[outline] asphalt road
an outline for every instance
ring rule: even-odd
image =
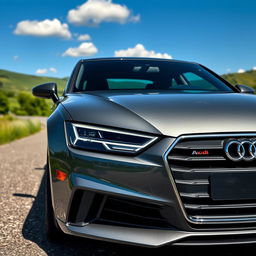
[[[67,237],[62,241],[54,243],[47,240],[44,228],[44,201],[45,183],[44,168],[46,160],[46,131],[44,130],[39,133],[16,141],[5,145],[0,146],[0,255],[10,256],[29,255],[93,255],[97,256],[136,255],[204,255],[241,255],[241,253],[249,255],[251,250],[255,251],[255,246],[244,246],[200,248],[182,248],[166,247],[158,249],[149,249],[132,247],[101,242],[78,238]]]

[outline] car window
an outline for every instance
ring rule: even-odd
[[[82,65],[79,70],[75,84],[75,91],[80,89],[79,88],[80,86],[82,90],[85,90],[84,82],[86,85],[86,80],[83,80],[82,77],[84,73],[84,65]]]
[[[225,82],[198,64],[181,62],[146,60],[102,60],[98,61],[90,61],[82,63],[81,68],[78,74],[75,85],[73,89],[74,92],[92,91],[101,90],[180,90],[216,91],[230,92],[234,91]]]
[[[187,73],[180,74],[180,76],[179,77],[181,82],[179,83],[174,79],[173,78],[172,85],[172,89],[185,89],[204,90],[219,90],[214,85],[199,75],[196,74],[191,72],[185,72]]]

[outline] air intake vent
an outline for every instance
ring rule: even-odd
[[[168,206],[148,203],[144,202],[106,195],[89,191],[81,190],[76,190],[72,199],[72,203],[70,208],[68,221],[71,224],[80,226],[89,223],[96,223],[112,225],[136,227],[151,228],[173,229],[169,222],[169,216],[166,216],[166,212]]]
[[[171,227],[167,220],[161,214],[162,207],[158,205],[150,204],[119,198],[112,197],[108,197],[108,198],[100,215],[100,221],[104,222],[108,222],[114,224],[120,224],[128,226],[138,226],[150,228],[156,227],[165,228]]]

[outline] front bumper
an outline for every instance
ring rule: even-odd
[[[52,194],[54,210],[59,226],[65,233],[77,236],[128,244],[153,247],[158,247],[166,244],[179,245],[202,245],[256,243],[256,231],[251,228],[221,229],[205,228],[204,230],[190,225],[181,206],[181,202],[173,182],[170,171],[166,167],[166,163],[164,157],[170,146],[176,140],[173,138],[164,138],[147,150],[136,157],[112,155],[89,152],[85,152],[78,150],[66,147],[67,154],[59,154],[50,149],[50,165],[52,181]],[[76,222],[70,221],[70,214],[72,210],[72,205],[74,201],[74,193],[79,190],[135,201],[147,204],[158,205],[163,209],[161,212],[167,220],[169,227],[155,227],[139,225],[129,226],[123,223],[116,223],[112,224],[93,221],[82,221]],[[68,173],[68,179],[63,182],[56,180],[54,169],[60,169]],[[79,214],[81,220],[81,212],[88,213],[83,207]]]
[[[242,231],[230,231],[208,232],[192,232],[173,230],[162,230],[150,229],[134,228],[94,224],[88,224],[82,227],[78,227],[58,220],[58,224],[65,233],[76,236],[119,243],[148,247],[159,247],[164,245],[187,246],[198,246],[221,245],[250,244],[256,243],[256,230]]]

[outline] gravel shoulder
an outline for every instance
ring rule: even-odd
[[[67,237],[64,242],[52,243],[47,240],[44,229],[44,201],[45,183],[44,168],[46,161],[46,151],[47,147],[46,136],[46,129],[34,135],[0,146],[0,255],[16,256],[23,255],[93,255],[97,256],[104,255],[148,255],[192,255],[204,255],[210,251],[212,255],[220,254],[221,255],[241,255],[240,248],[234,247],[203,249],[178,249],[173,247],[169,247],[158,249],[144,249],[127,246],[121,246],[113,244],[93,241],[84,239]],[[252,249],[251,246],[242,246],[243,253]],[[45,122],[44,118],[41,122]]]
[[[26,252],[30,251],[32,255],[37,255],[38,246],[30,241],[25,239],[24,238],[22,233],[23,229],[23,225],[27,215],[30,210],[37,195],[38,191],[44,172],[44,168],[46,156],[46,140],[41,138],[46,138],[46,131],[45,129],[34,135],[0,146],[0,190],[1,194],[0,201],[0,252],[4,255],[18,255],[16,248],[19,248],[19,254],[23,256],[22,251]]]

